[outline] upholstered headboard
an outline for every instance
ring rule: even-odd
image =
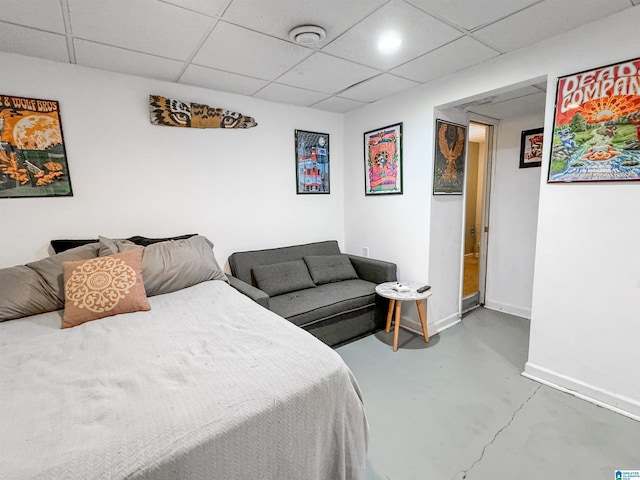
[[[55,253],[60,253],[72,248],[100,241],[97,239],[59,239],[51,240],[51,246]],[[138,245],[145,246],[164,241],[171,240],[180,240],[189,238],[198,234],[186,234],[178,236],[163,238],[149,238],[141,236],[135,236],[125,239]]]

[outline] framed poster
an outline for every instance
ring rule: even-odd
[[[402,194],[402,123],[398,123],[364,133],[365,169],[365,195],[393,194]]]
[[[73,196],[61,125],[59,103],[55,101],[0,95],[0,198],[64,196]]]
[[[554,183],[640,180],[640,58],[558,78],[548,179],[548,183]]]
[[[329,134],[305,131],[301,130],[295,130],[296,181],[296,194],[326,194],[330,193],[330,173],[329,144]]]
[[[519,168],[537,167],[541,166],[542,156],[543,134],[544,129],[542,127],[534,129],[522,131],[521,138],[520,161]]]
[[[434,166],[434,172],[433,195],[445,195],[449,194],[458,195],[462,195],[464,184],[466,131],[465,126],[438,119],[436,119]]]

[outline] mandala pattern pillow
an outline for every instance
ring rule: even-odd
[[[76,326],[86,322],[118,314],[150,310],[150,306],[146,295],[141,273],[142,269],[142,247],[120,253],[91,259],[63,263],[64,276],[65,306],[62,328],[67,328]]]

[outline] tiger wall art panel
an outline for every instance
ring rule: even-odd
[[[229,110],[196,103],[188,103],[157,95],[149,95],[149,110],[151,124],[178,127],[205,128],[248,129],[258,125],[254,118]]]

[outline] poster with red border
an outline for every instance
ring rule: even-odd
[[[0,95],[0,198],[62,196],[73,196],[61,124],[59,102],[55,101],[5,95]]]
[[[640,58],[558,78],[548,183],[614,181],[629,181],[640,180]]]

